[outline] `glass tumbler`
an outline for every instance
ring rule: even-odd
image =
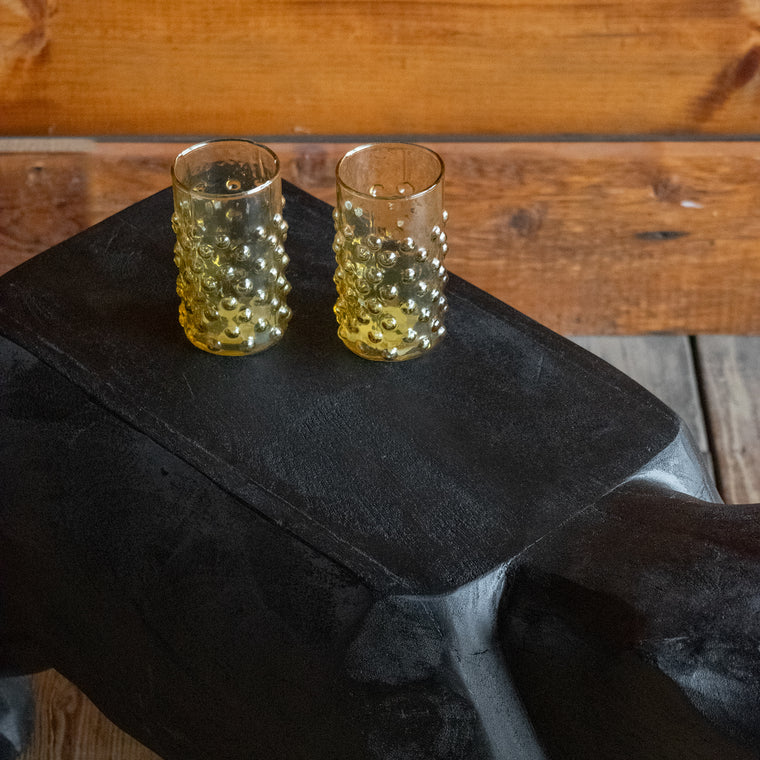
[[[291,287],[284,274],[289,260],[284,247],[288,227],[282,215],[283,205],[279,161],[275,153],[265,146],[243,139],[205,141],[178,154],[172,168],[174,210],[172,225],[177,238],[174,260],[178,268],[177,291],[180,297],[179,320],[189,341],[200,349],[220,355],[238,356],[262,352],[280,340],[292,315],[285,299]]]
[[[337,204],[334,214],[335,234],[333,247],[337,263],[334,279],[338,294],[334,309],[339,326],[338,335],[350,350],[364,358],[383,361],[402,361],[420,356],[438,343],[445,334],[444,315],[448,308],[444,290],[448,277],[444,264],[448,246],[444,229],[447,219],[443,204],[444,166],[440,156],[419,144],[381,143],[361,146],[347,153],[336,168]]]

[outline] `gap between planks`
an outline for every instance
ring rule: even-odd
[[[720,473],[721,491],[726,503],[760,503],[760,336],[705,335],[695,338],[696,352],[706,420],[709,429],[716,468]]]

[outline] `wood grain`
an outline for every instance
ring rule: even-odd
[[[49,247],[70,237],[88,226],[88,155],[76,152],[22,152],[18,153],[0,153],[0,274]]]
[[[657,331],[751,333],[760,331],[760,313],[756,308],[760,269],[756,240],[760,235],[760,191],[755,177],[760,163],[760,146],[754,143],[641,143],[591,144],[431,143],[447,161],[447,203],[450,213],[451,269],[551,327],[565,333],[627,334]],[[180,144],[155,144],[144,146],[103,143],[92,153],[90,177],[90,222],[168,184],[168,167]],[[350,143],[274,143],[283,163],[283,176],[329,202],[334,202],[334,164]]]
[[[36,704],[36,725],[30,744],[19,760],[161,760],[158,756],[108,721],[81,691],[53,669],[33,676]]]
[[[555,330],[567,334],[706,333],[759,334],[760,238],[760,144],[754,142],[512,143],[447,143],[430,143],[446,160],[451,270]],[[0,268],[8,266],[168,185],[171,160],[187,143],[122,143],[85,141],[81,153],[4,152],[0,140]],[[353,143],[278,143],[271,143],[282,159],[283,177],[333,204],[335,162]]]
[[[725,501],[732,503],[760,503],[760,338],[753,336],[701,336],[697,340],[699,365],[702,377],[706,410],[713,440],[714,453],[720,474],[720,488]]]
[[[757,213],[759,189],[756,174],[760,152],[755,144],[688,143],[576,144],[480,144],[457,150],[451,145],[437,145],[450,164],[447,178],[452,270],[554,329],[571,334],[626,334],[665,331],[689,334],[705,332],[760,333],[760,313],[756,308],[760,271],[757,243],[760,227]]]
[[[5,134],[125,135],[252,134],[407,134],[508,135],[700,133],[748,134],[756,132],[760,33],[760,11],[752,0],[593,0],[518,1],[426,0],[319,0],[263,0],[253,6],[239,0],[210,6],[202,0],[158,4],[150,0],[109,0],[97,3],[0,1],[0,130]]]

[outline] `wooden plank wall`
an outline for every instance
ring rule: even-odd
[[[447,162],[450,253],[450,269],[552,328],[566,334],[705,333],[760,333],[760,254],[760,142],[429,142]],[[187,142],[109,142],[90,140],[0,139],[0,243],[6,268],[169,184],[169,166],[174,156]],[[334,202],[334,165],[351,142],[280,142],[271,143],[281,157],[284,177],[329,202]]]
[[[279,0],[161,3],[150,0],[103,0],[93,3],[46,0],[3,0],[0,4],[0,133],[8,135],[300,134],[321,135],[374,134],[476,135],[641,134],[755,134],[760,60],[760,8],[754,0],[494,0]]]
[[[45,0],[0,0],[0,137],[84,137],[84,143],[56,152],[39,143],[40,156],[27,167],[5,139],[0,172],[12,182],[1,190],[0,215],[39,213],[35,224],[14,226],[14,235],[60,237],[117,209],[113,188],[131,202],[168,182],[168,162],[178,147],[172,136],[187,144],[199,136],[256,135],[280,148],[286,178],[330,201],[333,197],[332,166],[347,146],[373,136],[414,138],[437,146],[447,160],[453,270],[557,330],[576,333],[711,332],[760,332],[760,310],[753,308],[759,281],[757,191],[760,76],[760,11],[755,0],[488,0],[302,0],[158,3],[153,0],[101,0],[96,4]],[[165,141],[124,145],[94,141],[104,136]],[[20,252],[25,240],[9,240],[12,249]],[[711,142],[680,142],[709,134]],[[21,196],[15,194],[19,176],[25,180]],[[559,142],[570,134],[583,141]]]

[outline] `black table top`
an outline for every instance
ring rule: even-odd
[[[640,469],[675,438],[680,425],[675,415],[624,375],[455,276],[449,282],[448,338],[426,357],[402,364],[366,362],[349,353],[336,337],[330,207],[287,185],[292,321],[281,345],[254,357],[212,357],[190,346],[177,322],[170,191],[164,191],[30,261],[0,279],[0,332],[44,359],[105,406],[268,517],[373,582],[425,592],[457,587],[525,549]]]

